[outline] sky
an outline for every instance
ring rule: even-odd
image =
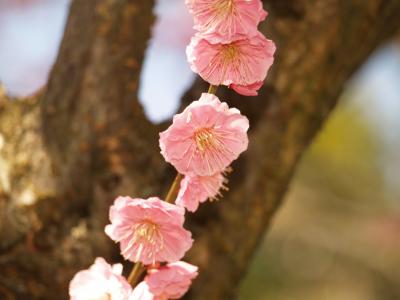
[[[0,0],[0,79],[11,95],[24,95],[31,94],[45,84],[50,69],[56,57],[66,20],[69,0]],[[148,116],[152,121],[157,122],[167,119],[175,112],[181,95],[194,79],[194,75],[191,71],[186,61],[185,49],[193,32],[192,27],[192,20],[181,0],[159,0],[155,12],[159,18],[153,29],[154,36],[149,46],[142,76],[142,83],[140,87],[139,96]],[[165,28],[172,28],[175,30],[165,30]]]

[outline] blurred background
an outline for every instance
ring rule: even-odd
[[[275,218],[270,231],[256,254],[248,274],[239,289],[241,300],[400,300],[400,42],[393,41],[377,50],[348,83],[338,106],[302,160],[284,203]],[[18,96],[29,95],[44,85],[58,49],[67,15],[69,0],[0,0],[0,80],[12,95]],[[156,11],[159,18],[154,29],[154,37],[149,46],[142,76],[140,96],[148,117],[155,123],[169,118],[176,111],[181,94],[189,87],[194,77],[186,62],[185,49],[192,34],[191,21],[182,0],[158,0]]]

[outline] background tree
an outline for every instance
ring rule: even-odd
[[[118,250],[103,233],[109,207],[116,195],[135,195],[144,197],[165,192],[174,175],[173,170],[162,161],[158,146],[158,134],[167,124],[153,125],[145,117],[137,99],[140,74],[145,50],[153,21],[153,0],[76,0],[71,3],[70,12],[59,54],[45,89],[33,97],[13,101],[0,91],[0,252],[0,264],[4,280],[0,283],[0,295],[6,299],[50,299],[67,297],[66,286],[76,271],[92,263],[95,255],[117,259]],[[187,299],[227,299],[235,295],[237,284],[244,273],[251,257],[284,195],[298,160],[334,106],[345,82],[375,48],[394,34],[400,25],[400,2],[395,0],[324,0],[300,1],[272,0],[264,2],[270,14],[262,29],[278,46],[276,62],[265,87],[256,99],[247,99],[221,87],[217,95],[239,109],[251,119],[250,148],[233,166],[235,171],[229,176],[231,189],[220,202],[204,205],[189,223],[196,240],[195,247],[190,251],[188,260],[200,266],[201,273]],[[196,99],[208,87],[201,80],[197,80],[184,97],[183,103]]]

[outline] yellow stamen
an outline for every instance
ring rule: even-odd
[[[133,238],[135,241],[140,243],[145,242],[149,243],[152,245],[156,245],[159,241],[160,235],[158,225],[148,221],[139,224],[134,227],[134,234]]]
[[[233,63],[237,57],[239,53],[239,49],[233,44],[225,44],[227,45],[223,45],[222,49],[223,55],[226,61],[226,63]]]
[[[215,146],[215,141],[213,133],[211,128],[204,128],[195,132],[194,136],[196,143],[198,149],[202,152],[203,152],[211,147]]]
[[[233,0],[223,0],[219,1],[216,1],[216,2],[213,7],[213,8],[218,16],[222,17],[233,13],[235,8],[234,3],[233,5]]]

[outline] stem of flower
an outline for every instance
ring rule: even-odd
[[[184,176],[182,174],[178,173],[173,182],[169,190],[165,199],[166,202],[170,203],[174,203],[175,200],[179,192],[180,186],[180,184]],[[145,270],[146,269],[144,265],[143,264],[138,262],[134,264],[133,268],[128,278],[128,282],[130,283],[132,287],[136,286],[141,275]],[[209,94],[216,94],[218,88],[219,87],[214,85],[210,85],[208,91]]]
[[[165,201],[169,203],[174,203],[175,200],[179,192],[180,186],[180,184],[183,178],[183,175],[179,173],[178,173],[167,194]]]
[[[130,283],[132,287],[135,287],[141,275],[145,270],[145,268],[142,263],[138,262],[139,263],[135,263],[133,268],[128,278],[128,282]]]
[[[218,86],[216,85],[212,85],[210,84],[208,91],[209,94],[213,94],[215,95],[218,89]]]

